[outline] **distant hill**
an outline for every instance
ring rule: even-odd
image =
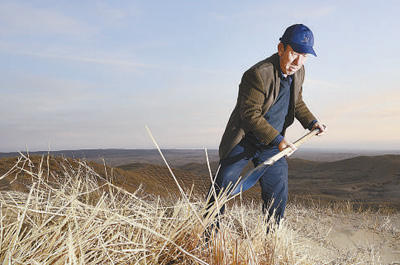
[[[69,150],[51,151],[50,154],[56,156],[62,156],[80,159],[84,158],[102,164],[104,160],[108,166],[118,166],[131,163],[148,163],[150,164],[165,165],[157,149],[82,149],[80,150]],[[302,148],[294,153],[292,157],[297,158],[314,161],[327,162],[331,162],[361,156],[372,156],[388,154],[400,154],[400,151],[355,151],[325,150]],[[162,151],[169,163],[173,166],[181,166],[190,163],[205,163],[206,160],[205,151],[201,149],[163,149]],[[217,149],[209,149],[208,152],[210,162],[219,160]],[[7,157],[14,157],[20,154],[16,152],[5,153],[0,152],[0,158]],[[47,155],[48,151],[39,151],[37,152],[30,152],[30,155]]]
[[[387,204],[400,209],[400,155],[385,155],[381,156],[363,156],[332,162],[323,162],[311,161],[295,158],[288,159],[289,167],[289,190],[291,196],[295,196],[310,197],[319,200],[327,201],[334,200],[349,200],[371,205]],[[209,171],[206,164],[194,163],[190,163],[177,167],[176,171],[183,175],[190,176],[197,187],[208,187],[210,183]],[[158,165],[156,169],[153,165],[129,164],[118,167],[133,172],[140,172],[145,175],[151,175],[152,170],[156,171],[167,180],[169,174],[164,167]],[[260,189],[258,185],[245,193],[246,198],[250,198],[255,200],[259,200]],[[211,162],[212,173],[215,174],[218,164],[217,162]],[[242,174],[243,174],[253,166],[249,164]]]
[[[297,194],[311,194],[318,198],[356,200],[365,202],[369,204],[377,204],[386,202],[400,207],[400,155],[385,155],[372,157],[364,156],[333,162],[324,162],[320,163],[293,159],[289,161],[289,180],[290,190]]]
[[[295,158],[288,159],[289,167],[289,189],[290,195],[305,196],[325,201],[334,200],[350,200],[372,205],[382,204],[386,203],[400,209],[400,155],[384,155],[382,156],[361,156],[333,162],[323,162],[311,161]],[[208,172],[206,165],[191,163],[181,166],[180,168],[194,172],[198,175],[207,176]],[[217,163],[212,163],[213,173],[217,167]],[[247,170],[251,168],[251,166],[247,166]],[[255,192],[259,192],[258,186]]]
[[[50,154],[56,156],[63,156],[78,159],[82,159],[84,158],[102,164],[104,160],[108,166],[117,166],[132,163],[147,163],[161,165],[165,165],[157,149],[83,149],[81,150],[69,150],[51,151]],[[165,149],[161,151],[172,165],[180,165],[192,162],[202,163],[206,161],[205,151],[198,149]],[[208,150],[209,159],[214,161],[218,160],[218,155],[217,150]],[[18,152],[2,153],[0,151],[0,158],[20,156]],[[32,155],[47,155],[48,151],[38,151],[36,152],[28,152]]]
[[[45,157],[41,163],[42,156],[30,156],[32,163],[20,163],[16,174],[10,174],[3,178],[1,177],[17,163],[17,157],[5,158],[0,158],[0,190],[10,190],[28,192],[29,188],[32,183],[32,177],[25,171],[38,172],[40,168],[40,163],[43,171],[42,176],[51,183],[57,183],[60,179],[64,179],[70,177],[65,175],[65,168],[74,168],[75,170],[79,167],[78,163],[81,162],[85,163],[92,168],[99,176],[98,180],[101,182],[105,179],[112,179],[112,183],[132,193],[136,191],[140,187],[144,194],[150,195],[169,196],[178,196],[179,190],[175,182],[168,169],[164,166],[141,163],[135,163],[123,166],[119,168],[114,168],[91,161],[77,159],[63,158],[59,156],[50,156],[49,161],[50,175],[47,171],[47,157]],[[177,169],[172,169],[179,183],[188,192],[194,185],[195,189],[194,192],[198,195],[204,196],[210,185],[204,178],[185,170]]]
[[[333,162],[320,162],[294,158],[288,159],[289,167],[289,192],[291,197],[295,196],[306,197],[324,201],[341,200],[350,200],[372,205],[387,204],[400,209],[400,155],[386,155],[382,156],[361,156]],[[168,169],[164,166],[145,163],[130,163],[113,168],[93,162],[88,162],[99,174],[105,177],[106,170],[108,176],[113,175],[113,183],[133,193],[140,185],[145,193],[163,196],[178,194],[177,186]],[[190,162],[173,168],[174,173],[180,184],[185,190],[190,190],[193,186],[193,192],[201,196],[205,196],[211,182],[207,164]],[[30,178],[22,172],[16,181],[12,175],[0,181],[0,189],[7,189],[20,190],[26,188]],[[0,176],[13,166],[17,158],[1,158],[0,163]],[[244,193],[244,199],[260,201],[260,188],[257,184],[255,187]],[[51,157],[52,164],[51,169],[60,172],[59,177],[64,177],[61,169],[57,168],[62,161],[61,157]],[[211,168],[214,175],[218,165],[218,162],[211,162]],[[33,160],[36,168],[40,160],[40,156],[34,156]],[[252,167],[248,166],[247,170]]]

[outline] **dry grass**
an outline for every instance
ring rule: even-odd
[[[102,177],[83,161],[62,160],[62,177],[52,171],[45,157],[39,164],[33,164],[28,157],[21,157],[16,165],[7,173],[17,175],[22,171],[32,177],[28,193],[3,190],[0,194],[0,263],[5,264],[230,264],[381,264],[379,246],[370,246],[340,249],[328,239],[336,222],[345,219],[351,223],[353,219],[361,229],[389,235],[395,240],[400,240],[400,229],[391,219],[398,218],[398,214],[382,216],[368,211],[355,211],[349,206],[325,207],[292,203],[288,206],[286,218],[279,227],[273,227],[273,232],[266,233],[268,224],[261,214],[258,205],[236,203],[227,210],[221,221],[221,229],[207,244],[203,234],[216,216],[216,208],[209,217],[203,218],[205,201],[191,196],[190,191],[181,191],[181,195],[173,200],[157,197],[143,197],[141,191],[130,193],[113,184],[113,176]],[[223,195],[218,203],[223,203],[228,199]]]

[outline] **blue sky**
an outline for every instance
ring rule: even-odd
[[[242,73],[257,62],[276,52],[278,40],[288,26],[297,23],[304,23],[314,31],[316,56],[306,62],[306,80],[304,86],[304,99],[317,117],[329,127],[328,135],[311,140],[306,146],[316,148],[379,149],[400,149],[400,93],[398,81],[400,55],[398,51],[400,18],[397,13],[400,8],[400,1],[285,1],[285,5],[277,1],[6,1],[0,0],[0,15],[0,151],[97,148],[153,148],[144,126],[148,125],[162,148],[217,148],[227,121],[236,101],[238,86]],[[288,138],[294,140],[306,131],[297,123],[288,130]]]

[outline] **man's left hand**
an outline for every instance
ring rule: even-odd
[[[326,133],[327,131],[327,126],[318,122],[316,122],[313,126],[311,130],[311,131],[317,129],[319,129],[320,132],[316,135],[320,136]]]

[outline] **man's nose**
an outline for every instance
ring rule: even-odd
[[[297,56],[293,62],[294,65],[299,66],[303,65],[306,59],[306,57],[301,55],[300,55],[298,56]]]
[[[293,64],[297,66],[300,65],[301,61],[300,56],[297,56],[293,62]]]

